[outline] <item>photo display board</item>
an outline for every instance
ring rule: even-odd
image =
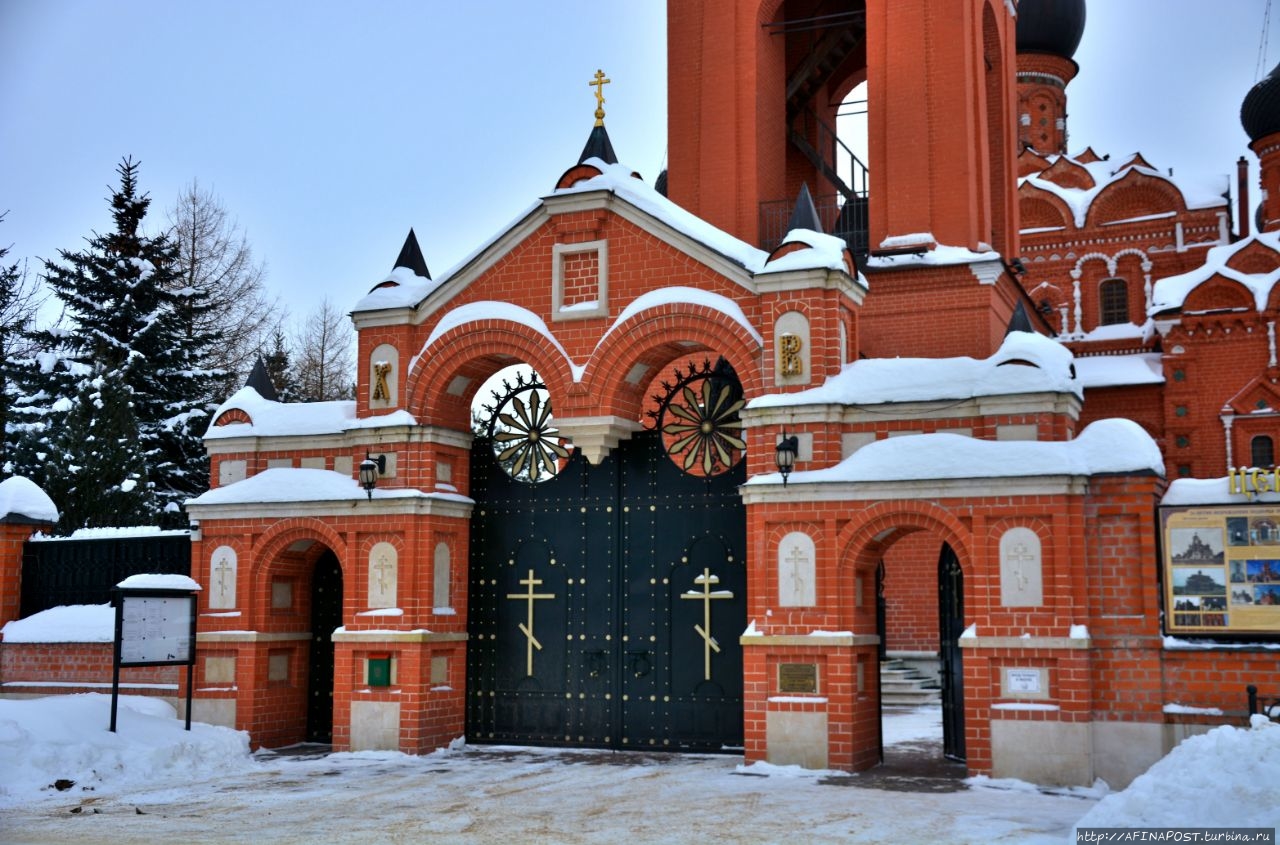
[[[1169,633],[1280,634],[1280,505],[1224,505],[1161,508],[1166,624]]]
[[[125,595],[121,597],[122,613],[120,640],[120,665],[188,664],[192,661],[192,623],[195,612],[195,596],[151,596]]]

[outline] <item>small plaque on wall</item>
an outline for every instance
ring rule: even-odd
[[[1048,670],[1042,667],[1038,668],[1019,668],[1005,667],[1002,674],[1001,697],[1018,698],[1045,699],[1049,698]]]
[[[817,665],[812,663],[780,663],[778,669],[778,690],[783,693],[814,693],[818,692],[817,683]]]

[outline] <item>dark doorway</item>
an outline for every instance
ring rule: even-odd
[[[948,759],[962,761],[966,759],[965,741],[962,655],[959,640],[964,628],[963,576],[959,560],[951,546],[943,543],[938,566],[940,644],[940,681],[942,689],[942,715],[944,754]]]
[[[306,742],[332,743],[333,727],[334,648],[332,637],[334,630],[342,624],[343,596],[343,578],[340,564],[334,552],[326,550],[316,562],[311,581],[311,636],[309,662]]]
[[[658,750],[719,751],[742,746],[742,654],[739,637],[746,623],[745,513],[736,488],[746,479],[743,463],[719,476],[701,478],[684,473],[667,455],[657,433],[648,430],[621,444],[597,467],[575,453],[552,479],[533,485],[511,478],[494,459],[490,444],[479,439],[472,455],[472,495],[478,501],[471,520],[467,721],[468,741]]]

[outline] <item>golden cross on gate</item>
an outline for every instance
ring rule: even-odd
[[[535,579],[533,570],[529,568],[527,579],[521,579],[518,583],[523,586],[527,586],[527,592],[519,594],[508,594],[507,599],[523,600],[527,601],[527,623],[520,623],[517,628],[527,637],[527,675],[533,676],[533,652],[534,648],[541,650],[542,646],[533,634],[534,624],[534,601],[541,599],[555,599],[555,594],[537,594],[533,592],[534,587],[543,583],[542,579]]]
[[[589,82],[589,86],[596,88],[595,96],[597,100],[597,107],[594,115],[596,119],[595,126],[603,126],[603,120],[605,116],[605,112],[603,106],[605,99],[603,95],[603,85],[612,83],[610,79],[606,78],[604,72],[599,68],[594,77],[593,81]]]
[[[702,600],[704,605],[704,620],[702,625],[694,624],[695,631],[704,639],[704,679],[711,680],[711,653],[713,649],[718,654],[721,650],[717,641],[710,635],[711,623],[711,600],[733,598],[733,592],[726,590],[718,590],[712,593],[711,586],[719,583],[718,576],[711,574],[708,568],[704,568],[704,573],[694,578],[694,583],[702,587],[701,593],[691,590],[681,595],[682,599]]]

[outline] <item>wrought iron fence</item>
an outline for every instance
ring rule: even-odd
[[[867,255],[869,247],[869,223],[867,201],[865,197],[859,197],[846,201],[837,193],[813,198],[824,232],[842,238],[859,261]],[[781,243],[787,232],[787,226],[794,208],[794,200],[782,200],[760,202],[759,215],[760,249],[771,251]]]
[[[24,617],[54,607],[65,605],[104,604],[111,600],[111,588],[131,575],[156,573],[190,575],[191,537],[187,531],[170,531],[158,534],[81,539],[35,538],[26,544],[23,558],[20,614]]]

